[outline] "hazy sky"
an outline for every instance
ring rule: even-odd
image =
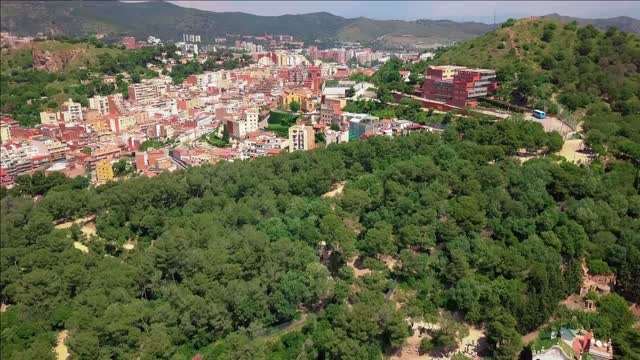
[[[495,12],[497,22],[503,21],[510,17],[520,17],[551,14],[555,12],[562,15],[591,18],[602,18],[620,16],[628,16],[640,18],[640,2],[632,1],[489,1],[459,1],[455,2],[433,1],[170,1],[176,5],[220,12],[236,11],[262,15],[296,14],[325,11],[345,17],[354,17],[363,16],[378,19],[397,19],[410,20],[423,18],[428,19],[470,20],[491,23]]]

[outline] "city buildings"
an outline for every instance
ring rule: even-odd
[[[91,96],[86,107],[70,99],[61,104],[59,111],[51,110],[40,113],[40,124],[33,128],[22,128],[12,119],[4,118],[0,124],[0,139],[3,145],[0,181],[9,186],[17,175],[43,170],[73,175],[90,174],[93,181],[104,182],[111,178],[110,165],[121,157],[135,153],[134,162],[140,174],[151,176],[163,171],[172,171],[183,166],[277,155],[284,151],[309,150],[315,148],[315,135],[323,132],[326,144],[335,144],[374,135],[401,135],[412,129],[401,123],[378,122],[376,126],[360,119],[358,114],[343,113],[343,109],[351,99],[375,97],[374,84],[348,80],[353,73],[373,74],[375,69],[367,67],[353,68],[353,61],[372,62],[384,55],[355,44],[347,44],[348,48],[322,50],[310,46],[305,54],[290,35],[241,36],[236,45],[250,52],[254,63],[242,68],[210,71],[189,75],[181,84],[174,84],[172,78],[161,73],[171,72],[175,63],[206,62],[210,54],[195,54],[196,37],[188,37],[181,46],[182,58],[176,61],[163,54],[158,62],[145,64],[158,76],[132,84],[130,75],[125,73],[111,75],[97,74],[89,75],[106,84],[116,84],[118,76],[129,83],[128,98],[119,93]],[[279,130],[267,131],[270,110],[281,107],[287,110],[294,101],[300,104],[298,114],[308,125],[283,125]],[[220,148],[208,145],[204,139],[214,131],[219,137],[226,125],[231,140],[226,147]],[[161,44],[158,38],[150,37],[140,43],[130,36],[122,41],[128,49]],[[168,145],[159,150],[139,151],[141,144],[148,140],[174,144],[172,156],[167,152]],[[225,48],[226,39],[218,39],[218,48]],[[217,59],[215,64],[223,66],[224,60]]]
[[[423,86],[423,96],[427,99],[434,100],[458,107],[477,106],[477,102],[478,98],[497,92],[497,83],[495,70],[483,69],[470,69],[465,67],[455,66],[428,66],[427,73]]]

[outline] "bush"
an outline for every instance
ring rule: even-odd
[[[433,349],[433,344],[431,340],[431,339],[425,337],[421,340],[419,350],[420,354],[425,354],[429,352]]]
[[[502,42],[498,44],[497,48],[500,49],[504,49],[505,47],[504,42],[503,44]]]
[[[515,19],[511,18],[510,18],[504,22],[501,26],[501,28],[505,28],[512,27],[515,23]]]
[[[598,259],[589,259],[588,262],[589,273],[594,275],[598,275],[611,274],[612,272],[609,266],[605,261]]]

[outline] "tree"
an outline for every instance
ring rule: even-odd
[[[223,125],[222,140],[223,142],[228,143],[230,138],[230,134],[228,129],[226,125],[227,124]]]
[[[290,110],[295,113],[299,111],[300,109],[300,104],[296,101],[292,101],[291,103],[290,101],[289,108]]]
[[[392,231],[392,225],[382,221],[376,223],[373,228],[368,230],[365,236],[364,242],[362,246],[367,253],[372,256],[385,255],[389,255],[395,252],[396,248],[394,244],[395,240]]]
[[[355,96],[355,90],[352,85],[352,87],[348,88],[345,92],[345,97],[348,98],[353,98],[351,97]]]
[[[521,349],[521,335],[515,330],[516,321],[511,315],[503,314],[495,317],[489,324],[487,330],[487,335],[490,351],[492,352],[493,358],[498,359],[510,360],[515,358]]]
[[[564,145],[564,140],[558,132],[554,131],[547,134],[547,150],[549,153],[553,153],[557,152],[561,150],[563,145]]]
[[[425,337],[421,339],[421,340],[419,348],[420,354],[425,354],[430,352],[433,348],[433,344],[430,338]]]

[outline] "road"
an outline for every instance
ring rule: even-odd
[[[182,161],[176,158],[172,155],[171,157],[170,155],[170,160],[178,167],[187,170],[189,167],[190,166],[183,161]]]
[[[561,120],[557,118],[552,116],[548,116],[544,119],[538,119],[534,117],[529,113],[524,114],[525,120],[537,122],[541,124],[546,132],[556,131],[560,133],[565,138],[571,133],[575,132],[575,130]],[[515,114],[504,110],[498,110],[479,108],[473,109],[473,110],[473,111],[501,119],[506,119]]]

